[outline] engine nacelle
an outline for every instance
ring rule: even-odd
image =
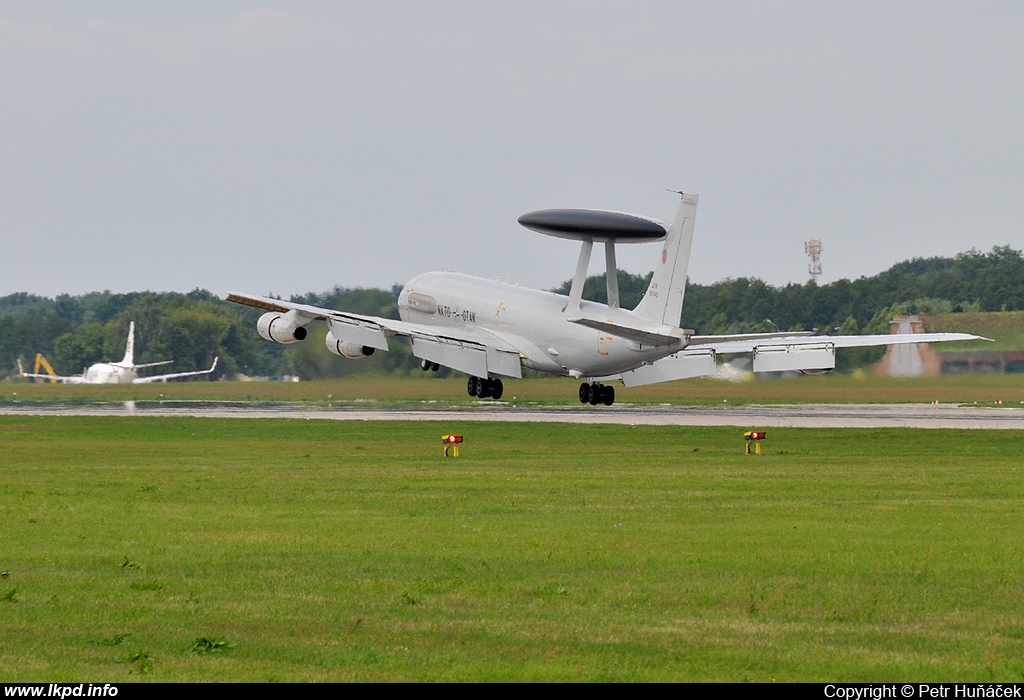
[[[350,359],[361,359],[370,356],[375,352],[375,348],[371,346],[366,346],[346,341],[339,341],[334,337],[332,332],[328,332],[325,343],[328,349],[335,354]]]
[[[307,335],[307,331],[303,324],[297,323],[297,317],[292,311],[285,314],[270,312],[260,317],[257,324],[257,329],[260,336],[269,341],[285,344],[294,343],[303,340]]]

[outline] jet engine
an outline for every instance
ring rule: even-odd
[[[257,324],[257,329],[260,336],[267,340],[284,344],[294,343],[303,340],[307,335],[307,331],[303,324],[297,323],[297,317],[292,311],[285,314],[270,312],[261,316]]]
[[[328,332],[326,338],[326,347],[333,353],[340,356],[351,359],[361,359],[370,356],[375,352],[375,348],[371,346],[366,346],[346,341],[340,341],[335,338],[332,332]]]

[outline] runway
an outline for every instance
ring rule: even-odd
[[[7,402],[0,404],[0,415],[81,416],[187,416],[191,417],[376,421],[383,420],[458,422],[549,422],[638,425],[833,428],[1024,429],[1024,407],[1016,407],[915,404],[814,404],[719,406],[630,406],[594,407],[524,406],[508,403],[482,402],[477,406],[454,409],[425,402],[418,408],[368,409],[351,405],[319,406],[304,404],[235,402],[140,401],[81,404],[54,404]]]

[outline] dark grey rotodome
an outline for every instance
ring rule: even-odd
[[[637,243],[658,241],[664,239],[667,233],[668,225],[648,218],[626,213],[599,210],[579,209],[548,209],[528,213],[519,217],[518,222],[526,228],[544,234],[567,239],[584,240],[588,239],[600,242],[611,240],[623,243]]]

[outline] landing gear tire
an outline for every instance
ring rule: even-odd
[[[487,398],[500,399],[503,394],[503,382],[499,379],[494,379],[473,377],[469,377],[467,381],[467,391],[470,396],[474,396],[480,398]]]
[[[610,406],[614,403],[615,393],[613,387],[603,385],[599,383],[582,383],[579,389],[579,401],[584,404],[596,405],[600,403]]]
[[[608,386],[604,388],[603,403],[607,406],[613,405],[615,397],[615,392],[614,387]]]
[[[421,370],[425,372],[431,370],[432,364],[430,361],[423,359],[425,360],[421,360]]]
[[[431,371],[435,372],[439,371],[440,367],[439,363],[435,362],[432,362],[430,367]]]

